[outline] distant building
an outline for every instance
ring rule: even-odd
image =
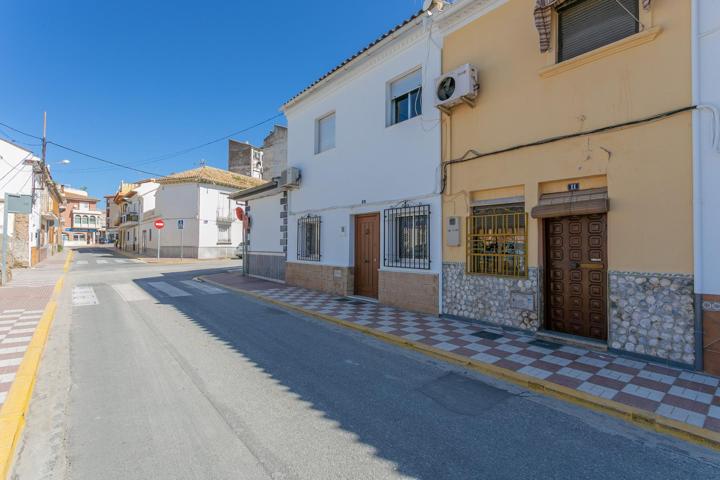
[[[7,229],[9,239],[8,243],[9,265],[13,267],[26,267],[33,266],[48,256],[56,253],[59,240],[57,233],[60,222],[60,211],[62,207],[62,197],[47,168],[31,151],[5,140],[0,140],[0,194],[0,232],[4,230],[3,220],[4,200],[5,194],[32,196],[32,208],[30,214],[9,213]]]
[[[63,237],[64,244],[68,246],[76,246],[94,244],[99,241],[101,232],[105,227],[105,213],[99,210],[97,204],[100,200],[94,197],[90,197],[86,191],[78,189],[74,189],[64,185],[60,188],[65,199],[67,208],[62,214],[64,222]]]
[[[144,210],[140,216],[140,227],[139,238],[136,244],[146,254],[152,256],[156,255],[159,241],[161,257],[203,258],[220,258],[233,256],[236,248],[244,239],[244,227],[236,213],[236,207],[245,205],[229,199],[230,194],[238,190],[254,187],[264,182],[260,179],[208,166],[198,168],[177,173],[157,180],[159,186],[154,195],[154,208]],[[152,225],[156,219],[164,219],[165,227],[159,235]]]
[[[263,152],[261,148],[253,146],[247,142],[241,142],[230,139],[228,149],[228,171],[254,178],[262,178]]]
[[[265,138],[262,147],[257,147],[245,142],[241,142],[234,140],[229,140],[228,161],[228,169],[232,172],[269,181],[281,175],[287,164],[288,128],[280,125],[275,125],[271,131]]]

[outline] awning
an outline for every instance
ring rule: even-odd
[[[609,199],[606,187],[599,188],[576,191],[542,194],[538,205],[532,209],[531,214],[532,218],[541,218],[596,214],[609,212]]]

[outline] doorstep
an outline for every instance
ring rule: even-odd
[[[630,358],[617,353],[601,352],[541,339],[524,332],[509,332],[497,327],[492,327],[398,309],[380,304],[342,301],[335,295],[298,287],[287,286],[245,277],[237,273],[222,273],[199,277],[204,281],[228,288],[264,301],[357,330],[395,344],[463,365],[538,392],[590,407],[650,429],[720,449],[720,378]]]
[[[608,346],[606,342],[591,339],[547,330],[539,330],[535,333],[535,337],[541,340],[572,346],[594,351],[603,352],[608,352]]]

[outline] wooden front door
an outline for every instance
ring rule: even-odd
[[[378,294],[378,278],[380,250],[380,219],[379,214],[359,215],[355,217],[355,294],[368,297],[377,298]]]
[[[546,326],[549,330],[605,341],[607,337],[607,251],[606,214],[550,218],[545,221],[545,264],[546,268],[545,297]]]

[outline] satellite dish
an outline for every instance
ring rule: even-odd
[[[442,11],[446,3],[444,0],[425,0],[423,4],[423,9],[430,17],[433,13],[433,10]]]

